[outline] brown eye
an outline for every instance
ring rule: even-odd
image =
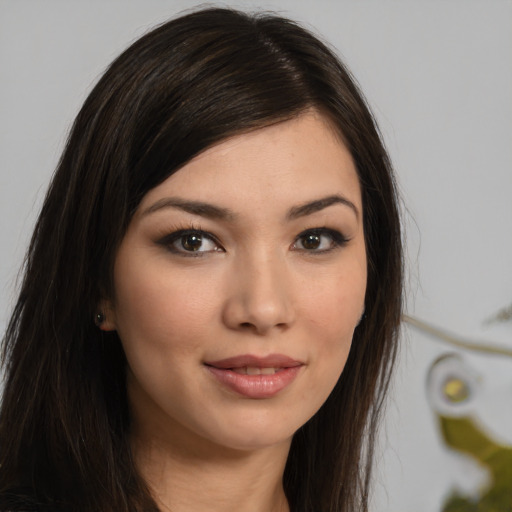
[[[198,251],[201,247],[203,243],[203,238],[201,234],[194,233],[190,233],[181,237],[181,242],[182,248],[188,251],[194,252]]]
[[[302,240],[302,246],[304,249],[311,250],[318,249],[318,248],[321,244],[321,237],[317,234],[309,234],[304,236],[301,240]]]
[[[338,231],[326,228],[319,228],[317,229],[307,230],[298,235],[292,247],[293,250],[297,250],[314,253],[325,253],[329,251],[345,245],[349,241],[343,234]]]
[[[201,230],[179,230],[160,239],[157,243],[165,247],[173,253],[184,256],[201,256],[207,253],[220,252],[225,252],[214,236]]]

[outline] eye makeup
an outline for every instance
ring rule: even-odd
[[[293,249],[310,253],[326,253],[338,248],[345,246],[350,240],[343,234],[340,231],[325,227],[323,228],[314,228],[305,230],[299,234],[291,248]]]
[[[201,257],[211,253],[220,252],[226,252],[218,238],[210,232],[202,229],[199,225],[189,224],[188,225],[173,226],[168,234],[157,239],[156,244],[163,246],[170,252],[177,255],[187,257]],[[346,245],[350,240],[341,232],[335,229],[324,227],[317,227],[304,230],[298,234],[290,247],[290,250],[303,252],[309,254],[324,254],[342,247]]]

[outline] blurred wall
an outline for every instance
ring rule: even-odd
[[[508,0],[316,0],[232,1],[223,2],[237,7],[275,10],[305,23],[333,44],[355,74],[375,111],[398,174],[405,205],[404,218],[407,226],[408,312],[470,339],[512,348],[511,322],[484,324],[485,320],[512,301],[512,2]],[[3,332],[14,296],[15,280],[32,227],[72,119],[103,69],[123,48],[155,24],[194,6],[194,2],[171,0],[113,0],[65,1],[0,0],[0,328]],[[427,376],[438,357],[455,351],[473,370],[479,398],[470,404],[489,435],[504,445],[512,445],[512,358],[456,349],[414,329],[405,329],[401,360],[381,446],[381,453],[373,512],[440,512],[445,496],[454,486],[465,492],[476,489],[489,478],[471,460],[444,447],[435,413],[435,400],[429,399]]]

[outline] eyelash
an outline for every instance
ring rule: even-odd
[[[193,226],[183,228],[174,228],[172,232],[157,241],[158,244],[167,248],[171,253],[186,257],[201,257],[212,252],[226,252],[215,236],[199,227]],[[298,251],[313,255],[320,254],[324,254],[341,247],[345,246],[350,240],[340,232],[329,228],[323,227],[309,229],[302,231],[295,239],[291,247]],[[201,251],[187,250],[183,247],[184,237],[192,235],[198,237],[201,245],[207,240],[215,244],[216,248],[212,250],[205,250]],[[330,247],[323,249],[317,249],[302,247],[295,247],[302,239],[302,244],[307,236],[320,238],[327,235],[330,239]],[[181,240],[182,247],[178,248],[174,245]]]
[[[297,250],[311,254],[324,254],[341,247],[345,246],[350,240],[339,231],[324,227],[322,228],[316,228],[304,230],[296,238],[292,246],[295,246],[299,240],[303,240],[307,236],[314,236],[316,237],[329,236],[331,240],[331,245],[326,249],[315,250],[304,248]]]
[[[186,257],[200,257],[211,252],[225,252],[217,238],[210,233],[196,226],[192,225],[187,227],[174,228],[172,232],[157,241],[158,244],[167,248],[171,253]],[[182,240],[182,246],[184,238],[189,235],[195,235],[201,239],[201,241],[208,240],[212,242],[216,245],[216,249],[212,251],[187,251],[185,248],[179,249],[173,245]]]

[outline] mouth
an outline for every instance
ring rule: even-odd
[[[302,362],[281,354],[274,354],[263,357],[244,355],[204,363],[210,373],[220,385],[242,396],[253,399],[271,398],[287,388],[296,378],[304,366]]]
[[[204,363],[209,366],[221,369],[232,369],[232,370],[245,368],[252,369],[279,369],[295,367],[303,364],[302,362],[282,354],[272,354],[262,357],[248,354],[246,355],[241,355],[215,361],[208,361]]]
[[[283,368],[267,367],[240,367],[238,368],[230,368],[230,370],[236,373],[243,375],[272,375],[281,370]]]

